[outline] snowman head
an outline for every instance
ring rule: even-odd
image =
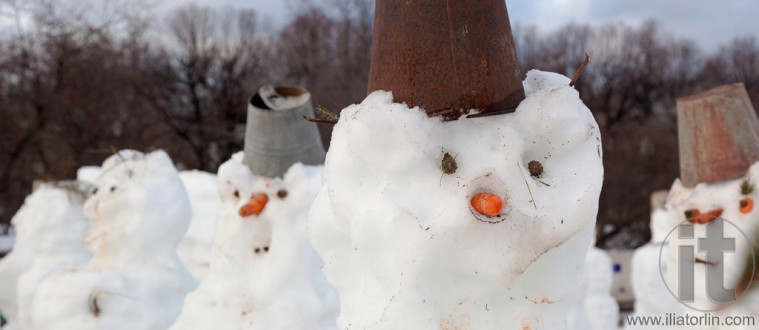
[[[82,208],[94,187],[90,184],[79,181],[62,181],[60,182],[42,184],[26,201],[35,207],[37,213],[35,227],[35,240],[37,247],[37,253],[43,254],[60,253],[81,253],[84,249],[82,242],[84,236],[89,227],[89,223],[83,213]]]
[[[707,272],[721,273],[726,291],[735,288],[742,276],[751,252],[755,234],[759,228],[759,210],[753,206],[759,195],[755,187],[759,179],[759,163],[754,163],[744,178],[708,183],[700,183],[691,188],[684,186],[680,180],[676,180],[671,189],[666,208],[669,214],[671,231],[667,239],[669,243],[669,269],[677,270],[681,263],[694,263],[695,302],[689,306],[700,309],[709,310],[727,306],[732,302],[717,302],[708,291]],[[707,237],[707,226],[714,224],[718,217],[725,220],[722,226],[723,238],[734,241],[734,251],[725,250],[719,263],[708,262],[706,251],[701,249],[699,239]],[[682,246],[692,246],[694,250],[694,258],[689,260],[677,260],[678,250]],[[668,283],[671,291],[677,292],[679,283],[676,271],[671,271]],[[681,235],[679,231],[681,225],[693,227],[693,235]],[[736,290],[736,297],[741,294]]]
[[[190,206],[186,191],[170,158],[165,152],[160,150],[147,154],[131,150],[123,150],[107,159],[103,165],[103,174],[94,195],[85,203],[85,214],[92,220],[92,227],[86,238],[86,242],[95,255],[95,259],[106,264],[125,264],[165,258],[173,255],[177,245],[184,235],[188,227],[191,214]]]

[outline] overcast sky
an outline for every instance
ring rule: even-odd
[[[508,0],[507,4],[512,24],[534,24],[546,33],[571,22],[582,24],[602,24],[607,22],[620,21],[636,24],[652,18],[660,22],[662,27],[678,36],[686,37],[695,41],[705,50],[710,51],[737,36],[757,35],[759,31],[759,0]],[[226,5],[243,8],[252,8],[270,17],[275,28],[286,24],[291,8],[299,0],[163,0],[158,11],[168,11],[174,7],[193,2],[203,5],[220,7]]]

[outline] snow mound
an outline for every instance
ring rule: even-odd
[[[221,203],[218,192],[216,174],[194,170],[192,171],[183,171],[179,173],[181,179],[188,193],[192,210],[192,219],[186,235],[178,245],[177,254],[184,264],[198,281],[204,277],[208,271],[211,247],[213,240],[215,218]]]
[[[167,329],[179,314],[184,296],[196,286],[195,281],[176,256],[176,246],[185,234],[190,220],[190,204],[183,185],[169,156],[161,150],[146,154],[125,149],[109,158],[103,164],[103,173],[95,193],[84,205],[85,214],[91,219],[91,227],[84,240],[94,256],[86,268],[58,272],[48,277],[38,288],[32,310],[34,329]]]
[[[308,242],[306,226],[309,207],[322,185],[322,166],[305,166],[299,163],[292,165],[282,178],[271,178],[255,175],[242,162],[242,153],[237,153],[219,168],[218,183],[221,205],[217,218],[209,271],[197,290],[187,297],[180,317],[171,329],[334,329],[338,306],[336,294],[326,281],[320,269],[321,260]],[[255,197],[265,193],[268,200],[260,213],[243,216],[239,212]]]
[[[439,118],[430,118],[419,108],[410,109],[404,104],[393,103],[391,92],[376,91],[359,104],[344,109],[334,130],[325,168],[325,184],[311,210],[309,227],[313,245],[324,260],[324,273],[340,294],[341,312],[338,323],[341,328],[419,329],[448,328],[562,328],[566,326],[566,311],[579,293],[577,283],[581,283],[585,259],[593,231],[603,176],[600,134],[593,116],[564,76],[532,70],[524,82],[526,98],[512,114],[444,122]],[[498,215],[490,217],[475,212],[469,202],[478,192],[499,195],[506,204]],[[455,159],[457,170],[445,175],[440,167],[446,152]],[[544,172],[538,177],[531,176],[528,165],[532,160],[541,163]]]

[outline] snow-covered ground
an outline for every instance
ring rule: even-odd
[[[334,329],[338,306],[336,293],[327,283],[320,269],[321,261],[309,243],[306,228],[309,207],[322,185],[322,166],[304,166],[299,163],[292,165],[282,178],[269,178],[256,175],[242,163],[242,153],[238,153],[219,168],[218,182],[221,205],[216,221],[216,230],[210,262],[210,269],[197,290],[187,297],[182,314],[171,329]]]
[[[530,70],[524,83],[526,98],[513,114],[448,122],[428,117],[423,110],[395,103],[390,92],[375,91],[360,104],[344,109],[334,130],[325,168],[325,184],[311,210],[309,228],[314,246],[324,260],[327,279],[339,291],[341,307],[338,327],[391,329],[468,328],[565,328],[567,310],[579,301],[584,264],[593,231],[603,175],[600,135],[595,119],[563,75]],[[532,161],[542,164],[541,172],[528,170]],[[451,171],[451,157],[457,168]],[[480,196],[489,196],[482,205]]]

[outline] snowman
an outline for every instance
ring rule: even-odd
[[[91,190],[88,184],[72,181],[66,181],[57,183],[43,183],[31,194],[26,198],[24,203],[11,221],[18,232],[14,248],[0,263],[0,311],[8,322],[5,328],[29,329],[29,313],[36,288],[40,281],[53,272],[60,269],[86,265],[91,255],[83,247],[82,240],[89,225],[81,211],[84,200]]]
[[[584,297],[577,305],[570,309],[567,322],[568,328],[577,330],[584,329],[605,330],[618,328],[619,314],[619,307],[617,302],[611,295],[611,288],[613,280],[612,265],[612,261],[608,254],[602,249],[595,247],[595,239],[593,241],[585,259],[585,274],[583,286],[584,290]]]
[[[199,282],[208,272],[211,247],[213,241],[214,227],[214,220],[220,206],[220,200],[217,185],[217,178],[216,174],[194,170],[192,171],[181,171],[179,175],[188,193],[192,210],[192,218],[186,235],[180,242],[177,249],[177,254],[183,263]]]
[[[682,313],[682,307],[669,292],[663,279],[668,276],[668,267],[667,263],[668,249],[665,239],[673,227],[668,213],[664,206],[669,191],[664,190],[652,193],[652,211],[650,220],[651,240],[646,244],[636,249],[632,258],[632,268],[631,275],[632,287],[635,298],[634,309],[634,316],[662,316],[668,313]],[[636,326],[635,329],[644,329],[644,326]]]
[[[84,203],[94,188],[88,183],[77,181],[63,181],[54,183],[45,183],[27,198],[25,205],[31,213],[25,226],[33,227],[34,237],[34,246],[32,252],[33,265],[18,278],[18,323],[20,329],[32,329],[32,317],[31,312],[36,292],[40,283],[50,275],[62,270],[69,270],[86,266],[92,255],[85,247],[83,243],[84,236],[89,228],[89,222],[83,213],[82,208]]]
[[[300,111],[310,112],[310,95],[303,89],[264,86],[250,105],[245,153],[237,153],[220,167],[218,173],[218,191],[221,201],[217,217],[209,270],[198,289],[187,297],[181,315],[171,329],[334,329],[338,305],[336,292],[326,281],[320,269],[321,261],[309,242],[306,227],[310,205],[321,188],[323,166],[317,165],[323,162],[324,152],[320,145],[313,147],[314,140],[307,137],[317,129],[301,119]],[[296,145],[275,141],[278,134],[250,127],[263,127],[267,130],[280,130]],[[303,130],[297,132],[299,124]]]
[[[668,237],[668,267],[667,288],[687,307],[690,314],[707,313],[735,316],[736,306],[756,300],[753,292],[743,295],[740,282],[748,266],[750,272],[755,266],[748,262],[752,255],[752,249],[756,244],[754,236],[759,228],[759,214],[754,206],[758,193],[755,187],[759,180],[759,121],[742,84],[731,84],[678,99],[678,121],[679,127],[681,176],[671,187],[666,208],[669,213],[671,231]],[[759,316],[759,312],[754,302],[752,307],[741,309],[744,315]],[[719,245],[708,245],[717,238]],[[687,297],[688,291],[692,292],[692,297]]]
[[[123,150],[108,158],[102,166],[103,173],[95,193],[84,205],[84,212],[91,221],[91,227],[85,238],[85,244],[94,256],[85,268],[57,272],[49,276],[39,287],[31,309],[33,329],[167,329],[179,314],[184,296],[196,286],[195,281],[176,256],[176,246],[184,235],[190,220],[190,206],[186,191],[169,156],[161,150],[146,154],[130,150]]]
[[[330,283],[339,291],[341,306],[339,327],[372,328],[538,328],[553,329],[566,327],[566,312],[576,300],[593,231],[603,175],[599,127],[566,76],[531,70],[524,82],[526,97],[513,114],[446,122],[438,118],[429,118],[422,109],[394,103],[391,92],[375,91],[360,104],[344,109],[334,130],[325,170],[325,185],[312,208],[309,227],[313,244],[324,260],[324,270]],[[457,164],[445,174],[445,162]]]

